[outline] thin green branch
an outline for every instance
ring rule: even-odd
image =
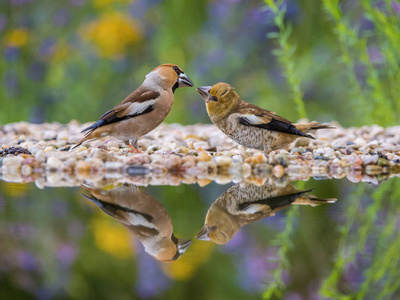
[[[284,19],[286,11],[284,4],[284,0],[272,1],[274,0],[264,0],[270,10],[275,14],[274,21],[280,31],[268,34],[269,38],[276,38],[279,44],[280,48],[272,52],[278,57],[281,64],[283,65],[286,77],[293,94],[293,99],[297,107],[297,110],[300,118],[306,118],[306,112],[300,85],[300,79],[295,70],[295,66],[292,57],[296,49],[296,46],[290,44],[289,39],[293,28],[291,24],[285,24]]]

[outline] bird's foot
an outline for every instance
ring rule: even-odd
[[[136,153],[140,154],[141,153],[145,153],[144,151],[139,148],[136,148],[129,144],[128,146],[133,150],[129,151],[132,153]]]

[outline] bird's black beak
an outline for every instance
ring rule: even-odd
[[[177,245],[178,251],[180,254],[181,255],[185,252],[192,243],[192,240],[188,239],[187,240],[183,239],[179,239],[179,238],[177,239],[178,241]]]
[[[193,86],[193,82],[188,78],[186,74],[182,72],[182,73],[179,74],[178,83],[180,88],[181,87],[191,87]]]
[[[208,234],[209,234],[209,229],[207,225],[204,225],[200,232],[196,235],[196,239],[200,240],[211,241],[211,240]]]
[[[210,101],[210,95],[209,91],[211,90],[212,86],[204,86],[202,87],[198,87],[197,90],[206,103]]]

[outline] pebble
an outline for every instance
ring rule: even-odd
[[[285,170],[283,166],[281,165],[275,165],[273,168],[273,174],[276,178],[280,178],[285,174]]]
[[[27,164],[23,165],[22,165],[21,169],[21,173],[22,175],[27,177],[31,175],[33,170],[31,166]]]
[[[228,166],[232,163],[232,159],[230,157],[224,156],[218,156],[214,158],[215,163],[220,167],[224,166]]]

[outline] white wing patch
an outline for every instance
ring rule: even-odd
[[[133,213],[126,213],[125,218],[126,216],[126,220],[132,225],[137,226],[142,226],[148,228],[155,228],[154,224],[146,220],[142,215]]]
[[[264,205],[258,204],[251,204],[247,206],[243,211],[248,212],[246,213],[254,214],[258,212],[262,209]]]
[[[157,100],[149,100],[142,103],[135,102],[130,105],[130,111],[126,114],[129,115],[135,115],[143,113],[149,106],[153,105],[156,101]]]
[[[255,115],[249,115],[245,116],[240,117],[250,124],[255,124],[253,125],[262,124],[266,122],[264,121]]]

